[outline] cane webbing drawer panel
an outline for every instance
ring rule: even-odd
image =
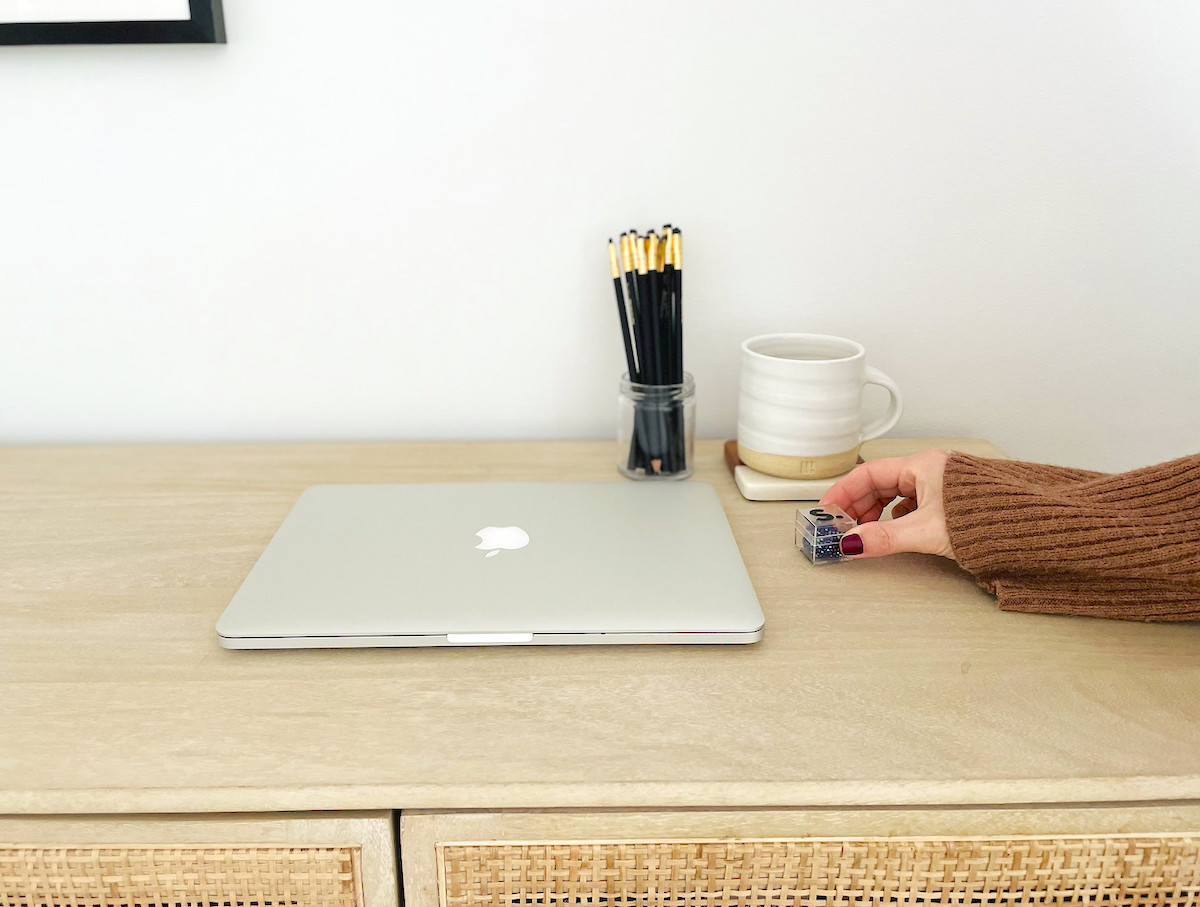
[[[710,907],[753,905],[792,907],[880,904],[1061,904],[1158,905],[1177,907],[1200,905],[1200,835],[1119,835],[1076,837],[796,839],[765,841],[710,841],[570,843],[458,843],[437,845],[439,885],[443,907],[478,905],[648,905]]]
[[[204,907],[210,905],[233,907],[292,905],[299,907],[362,907],[359,847],[182,846],[152,847],[41,847],[0,845],[0,907]]]

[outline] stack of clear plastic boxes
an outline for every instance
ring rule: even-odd
[[[797,509],[795,524],[795,544],[814,565],[836,563],[842,560],[840,545],[841,538],[857,526],[857,522],[836,505],[820,505]]]

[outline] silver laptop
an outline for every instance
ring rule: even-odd
[[[676,643],[748,643],[760,640],[764,617],[714,487],[690,480],[677,483],[515,483],[316,486],[305,490],[216,624],[221,645],[230,648]]]

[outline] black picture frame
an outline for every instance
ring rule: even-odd
[[[0,23],[0,45],[95,44],[200,43],[213,44],[226,42],[221,0],[188,0],[190,13],[189,20],[136,21],[55,22]]]

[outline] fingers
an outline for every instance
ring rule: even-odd
[[[837,505],[858,521],[859,527],[843,540],[842,550],[847,556],[875,557],[906,551],[954,557],[945,522],[942,494],[942,481],[948,454],[939,450],[931,450],[905,457],[870,461],[857,467],[831,487],[819,503]],[[882,512],[897,498],[902,498],[892,507],[892,520],[881,520]]]
[[[950,556],[949,545],[942,522],[934,515],[918,510],[897,519],[864,523],[842,539],[841,546],[844,555],[865,558],[880,557],[902,552],[912,552]]]
[[[916,494],[916,482],[910,467],[911,458],[892,458],[870,461],[858,466],[830,488],[819,502],[836,504],[860,522],[877,519],[884,508],[899,495],[912,496]]]

